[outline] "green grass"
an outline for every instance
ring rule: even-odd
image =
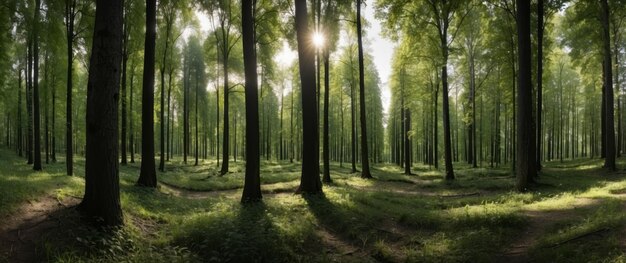
[[[365,180],[336,164],[331,167],[334,184],[325,187],[323,196],[303,196],[286,193],[266,196],[261,204],[241,205],[238,199],[243,182],[243,162],[231,163],[231,173],[221,177],[216,175],[216,163],[207,161],[198,166],[169,163],[167,172],[158,174],[160,181],[180,188],[215,192],[202,198],[189,199],[159,190],[134,187],[139,171],[138,163],[120,167],[122,205],[124,209],[126,226],[116,231],[98,231],[84,225],[73,212],[64,216],[65,227],[49,232],[42,245],[50,262],[221,262],[326,262],[334,260],[344,262],[486,262],[493,261],[517,240],[531,224],[526,212],[549,213],[555,211],[574,211],[580,218],[564,219],[546,229],[536,244],[529,249],[531,259],[538,261],[624,261],[624,256],[620,249],[622,229],[626,226],[626,218],[623,214],[624,201],[620,195],[626,192],[626,181],[622,175],[603,173],[600,160],[578,160],[574,161],[548,163],[540,178],[540,183],[527,193],[514,192],[514,180],[507,167],[491,169],[472,169],[460,163],[456,167],[457,180],[451,183],[444,181],[441,171],[415,166],[416,175],[401,175],[402,170],[392,165],[378,165],[372,170],[376,180]],[[76,177],[64,176],[64,163],[46,165],[44,173],[35,173],[11,152],[1,150],[0,155],[0,213],[5,216],[12,213],[19,204],[46,194],[53,194],[61,198],[65,196],[82,196],[82,159],[78,160]],[[299,163],[263,162],[262,181],[265,190],[294,190],[299,182]],[[547,247],[587,232],[604,228],[611,229],[608,233],[553,247]],[[577,206],[583,198],[598,201],[591,207],[582,209]],[[226,195],[214,191],[236,189]]]

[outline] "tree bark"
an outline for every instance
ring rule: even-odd
[[[34,27],[33,42],[33,86],[33,123],[34,133],[33,137],[34,141],[34,151],[33,170],[38,171],[42,171],[41,154],[41,146],[40,111],[39,88],[39,38],[38,34],[40,6],[41,2],[40,0],[36,0],[35,3],[34,22],[33,29]]]
[[[516,158],[517,167],[516,171],[518,191],[525,191],[528,187],[529,179],[533,176],[530,172],[530,162],[536,161],[530,157],[535,155],[530,152],[531,134],[532,111],[531,62],[530,18],[530,2],[523,0],[517,0],[517,22],[518,44],[518,65],[519,69],[518,80],[518,90],[517,94],[518,98],[517,111],[517,154]]]
[[[119,178],[118,155],[119,146],[118,135],[118,105],[120,81],[120,70],[122,55],[122,24],[123,18],[122,0],[98,0],[96,4],[96,12],[93,47],[90,63],[87,104],[87,123],[86,136],[87,140],[85,172],[85,194],[82,202],[79,206],[79,210],[88,216],[101,219],[100,223],[109,226],[123,225],[123,218],[119,196]]]
[[[324,97],[323,136],[323,162],[324,164],[322,181],[325,183],[331,183],[332,181],[330,174],[330,157],[329,134],[329,95],[330,89],[329,70],[329,52],[328,48],[324,48],[323,55],[324,63]]]
[[[544,21],[544,0],[538,0],[537,11],[538,15],[537,32],[538,43],[537,48],[537,106],[536,139],[537,143],[536,150],[536,165],[535,167],[537,171],[540,171],[542,167],[541,164],[541,158],[542,154],[541,149],[541,145],[543,136],[542,127],[542,110],[543,96],[542,92],[543,78],[543,55]]]
[[[603,83],[603,88],[605,91],[605,114],[606,118],[605,125],[605,160],[604,167],[609,170],[614,171],[616,169],[615,157],[616,159],[615,149],[614,113],[614,106],[613,102],[614,98],[613,91],[612,63],[610,43],[609,18],[609,8],[607,0],[601,0],[602,21],[603,35],[603,66],[604,70]]]
[[[302,158],[301,181],[297,193],[304,193],[315,194],[322,192],[322,186],[319,175],[319,135],[317,113],[315,71],[315,53],[308,24],[306,0],[295,0],[295,18],[296,24],[299,64],[301,85],[302,115],[302,142],[307,142],[302,144]]]
[[[365,88],[364,65],[363,49],[362,36],[361,13],[361,4],[362,0],[357,0],[357,10],[356,23],[357,31],[358,47],[359,69],[360,103],[360,115],[361,137],[361,157],[362,167],[361,178],[372,178],[370,171],[367,138],[366,110],[365,103]]]
[[[67,175],[72,176],[73,174],[73,139],[72,135],[73,131],[72,116],[72,98],[73,76],[72,72],[73,70],[73,53],[74,31],[74,26],[76,15],[76,4],[77,0],[66,0],[66,26],[67,48],[67,57],[68,55],[67,64],[67,81],[66,104],[66,169]]]
[[[246,156],[246,166],[244,186],[241,202],[245,202],[258,201],[262,199],[260,184],[260,167],[259,144],[258,88],[257,71],[257,63],[255,47],[255,27],[254,7],[253,0],[242,0],[242,36],[244,59],[245,81],[246,129],[246,142],[245,146]]]
[[[137,182],[138,186],[152,187],[155,188],[157,184],[155,165],[154,140],[154,90],[155,58],[156,20],[156,0],[147,0],[146,5],[146,29],[145,40],[144,63],[142,98],[142,155],[140,176]]]

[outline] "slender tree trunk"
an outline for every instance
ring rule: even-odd
[[[323,120],[324,118],[323,129],[323,159],[324,165],[323,176],[322,181],[327,184],[332,182],[330,175],[330,159],[329,132],[329,96],[330,90],[329,69],[329,51],[326,47],[323,52],[324,66],[324,113]]]
[[[223,49],[223,61],[222,61],[224,69],[223,68],[224,76],[224,99],[223,132],[223,136],[222,147],[223,145],[222,154],[222,164],[220,172],[222,176],[228,173],[229,167],[229,111],[229,90],[228,67],[228,50],[227,44],[224,38]],[[226,38],[229,37],[225,35],[222,37]]]
[[[131,66],[130,86],[130,90],[129,103],[130,101],[129,110],[129,145],[130,159],[130,163],[134,163],[135,162],[134,158],[135,152],[135,144],[133,126],[134,120],[133,115],[134,117],[133,110],[133,98],[134,76],[135,76],[134,72],[135,68],[133,62],[133,66]]]
[[[39,36],[38,32],[40,7],[41,1],[37,0],[35,2],[34,26],[33,47],[33,91],[33,107],[34,115],[33,113],[34,121],[33,119],[34,133],[34,159],[33,170],[38,171],[42,171],[41,154],[41,133],[40,110],[39,87]]]
[[[33,40],[31,38],[28,43],[27,68],[28,70],[26,75],[27,85],[27,99],[26,97],[28,120],[28,124],[27,153],[28,157],[27,164],[33,164],[34,160],[33,159],[33,140],[34,136],[33,129],[34,120],[33,111],[33,65]]]
[[[73,53],[74,31],[74,25],[76,13],[76,0],[66,0],[66,26],[67,48],[67,57],[68,55],[67,64],[68,69],[67,72],[67,81],[66,104],[66,167],[67,175],[72,176],[73,174],[73,145],[72,106],[73,68]]]
[[[292,87],[290,97],[291,95],[290,119],[290,163],[293,163],[294,156],[295,154],[295,147],[293,133],[293,127],[294,101],[294,92],[295,92]]]
[[[370,171],[367,138],[366,110],[365,103],[365,88],[364,63],[362,37],[361,14],[361,0],[357,0],[357,18],[356,25],[357,29],[358,49],[359,64],[360,98],[360,114],[361,136],[361,157],[362,167],[361,178],[372,178]]]
[[[127,91],[126,87],[127,83],[127,73],[128,51],[129,32],[128,31],[128,18],[127,14],[128,10],[124,10],[124,21],[123,31],[122,64],[121,95],[121,139],[120,143],[121,153],[121,165],[127,165],[127,137],[126,139],[127,131],[127,103]]]
[[[171,104],[172,79],[173,73],[173,69],[171,65],[170,64],[170,69],[168,79],[167,105],[167,127],[166,125],[167,132],[166,143],[167,147],[166,151],[167,155],[165,160],[169,162],[170,158],[173,158],[173,137],[171,133],[174,129],[172,121]]]
[[[199,97],[199,72],[196,68],[195,75],[195,103],[194,108],[195,112],[194,115],[195,125],[194,123],[195,129],[195,142],[194,146],[195,150],[195,161],[194,165],[197,166],[199,163],[198,147],[199,137],[198,113]]]
[[[22,157],[23,155],[23,134],[22,127],[23,127],[22,114],[22,69],[18,67],[18,96],[17,123],[17,146],[18,156]]]
[[[167,58],[167,54],[169,46],[169,42],[171,27],[172,26],[170,21],[166,19],[166,25],[165,46],[162,59],[162,64],[160,70],[161,87],[160,108],[160,154],[159,171],[164,172],[165,170],[165,126],[166,122],[165,117],[165,66]]]
[[[517,0],[517,22],[518,44],[518,64],[519,68],[518,81],[518,86],[517,125],[517,167],[516,171],[518,192],[527,190],[529,181],[533,176],[530,170],[531,162],[536,162],[531,157],[535,154],[530,152],[531,135],[532,131],[530,125],[532,121],[532,102],[531,71],[531,51],[530,28],[530,1]]]
[[[536,137],[537,142],[536,151],[536,165],[535,167],[537,171],[540,171],[542,167],[541,162],[541,151],[543,134],[542,129],[542,118],[543,96],[542,92],[543,78],[543,48],[544,22],[544,0],[538,0],[537,9],[538,14],[537,33],[538,42],[537,49],[537,113],[537,119],[536,126],[537,124]]]
[[[411,151],[411,146],[409,134],[411,129],[411,118],[410,111],[407,107],[407,109],[405,109],[405,116],[406,120],[405,121],[404,134],[405,162],[405,172],[403,172],[407,175],[411,175],[411,165],[412,167],[411,160],[412,162],[411,156],[412,158]]]
[[[101,219],[100,223],[110,226],[123,225],[123,218],[119,196],[119,178],[118,155],[119,146],[118,135],[118,95],[120,84],[120,70],[122,55],[122,23],[123,19],[122,0],[98,0],[96,4],[96,12],[94,38],[89,73],[87,107],[87,123],[86,136],[87,140],[85,172],[85,195],[78,209],[88,216]]]
[[[137,182],[137,186],[156,187],[157,181],[155,168],[154,143],[154,82],[155,60],[156,23],[156,0],[147,0],[146,5],[146,29],[145,40],[144,63],[142,102],[142,154],[140,176]]]

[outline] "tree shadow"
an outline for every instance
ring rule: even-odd
[[[288,262],[297,261],[299,255],[289,247],[297,240],[289,240],[276,224],[275,219],[271,215],[272,209],[262,202],[234,204],[225,209],[214,209],[209,213],[197,216],[183,223],[180,231],[173,240],[173,245],[181,245],[188,248],[191,253],[196,254],[200,262]]]

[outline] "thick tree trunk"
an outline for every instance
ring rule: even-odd
[[[122,55],[121,45],[122,41],[122,0],[98,0],[96,4],[95,32],[90,63],[87,104],[87,123],[86,136],[87,140],[85,172],[85,195],[78,209],[88,216],[100,219],[100,223],[110,226],[123,225],[123,217],[119,198],[118,135],[118,105],[120,78],[120,70]]]
[[[305,0],[295,0],[295,17],[297,33],[297,37],[299,64],[301,84],[302,116],[302,142],[307,142],[302,144],[302,157],[301,180],[297,193],[308,193],[313,194],[322,192],[322,186],[319,175],[319,135],[318,137],[319,129],[317,117],[317,104],[315,98],[316,94],[315,71],[315,56],[313,46],[311,41],[307,15],[307,8]]]
[[[145,40],[144,63],[142,98],[142,154],[140,176],[137,182],[137,186],[156,187],[157,182],[155,166],[154,137],[154,89],[155,57],[156,21],[156,0],[147,0],[146,5],[146,29]]]
[[[604,70],[603,83],[603,88],[605,91],[605,113],[606,117],[605,126],[605,160],[604,167],[612,171],[616,170],[615,156],[616,158],[615,148],[614,115],[614,107],[613,100],[614,102],[613,88],[612,63],[610,43],[609,22],[609,8],[607,0],[601,0],[602,14],[603,40],[603,65]]]
[[[242,35],[244,58],[245,82],[246,127],[246,142],[245,146],[246,158],[246,165],[244,187],[241,202],[259,201],[262,198],[260,186],[260,167],[259,144],[258,88],[257,73],[257,63],[255,47],[254,12],[254,0],[242,0]]]

